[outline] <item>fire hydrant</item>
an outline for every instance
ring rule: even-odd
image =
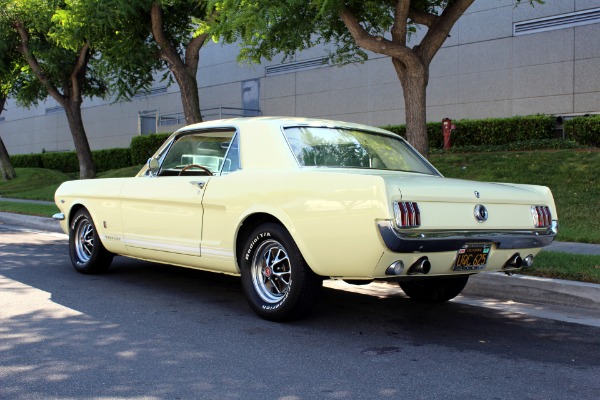
[[[452,120],[449,118],[444,118],[442,121],[442,129],[444,141],[444,149],[446,150],[450,149],[451,145],[451,136],[452,130],[456,129],[456,125],[452,124]]]

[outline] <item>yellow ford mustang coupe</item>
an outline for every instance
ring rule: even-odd
[[[54,215],[69,236],[70,256],[76,271],[95,274],[106,270],[116,255],[241,276],[243,291],[251,307],[260,317],[277,321],[302,318],[316,302],[323,279],[341,279],[353,283],[368,283],[374,280],[395,280],[409,297],[418,301],[445,302],[460,294],[470,275],[484,270],[509,272],[531,265],[534,257],[557,233],[556,209],[550,189],[541,186],[475,182],[445,178],[403,139],[387,131],[363,125],[325,120],[259,117],[215,121],[188,126],[172,134],[136,177],[65,182],[56,192],[55,200],[62,213]]]

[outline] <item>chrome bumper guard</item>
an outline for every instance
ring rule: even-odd
[[[378,221],[378,227],[382,238],[389,250],[399,253],[455,251],[468,243],[495,243],[498,249],[540,248],[549,245],[554,239],[557,233],[557,221],[553,221],[551,227],[544,231],[536,230],[498,231],[493,232],[483,231],[413,231],[399,232],[394,226],[391,220]]]

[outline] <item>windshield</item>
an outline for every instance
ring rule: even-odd
[[[372,132],[341,128],[317,127],[290,127],[284,129],[284,133],[296,158],[301,166],[312,167],[353,168],[404,171],[438,175],[437,171],[431,166],[401,138]]]

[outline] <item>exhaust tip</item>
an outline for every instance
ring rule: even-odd
[[[401,275],[404,269],[404,265],[403,261],[399,260],[393,263],[386,269],[385,274],[388,275]]]
[[[524,268],[528,268],[532,266],[533,264],[534,258],[531,254],[527,256],[522,260],[522,265]]]
[[[407,274],[409,275],[426,274],[430,273],[431,265],[427,257],[423,257],[418,260],[408,269]]]
[[[523,266],[523,261],[519,253],[515,253],[505,264],[503,268],[506,269],[516,269],[521,268],[522,264]]]

